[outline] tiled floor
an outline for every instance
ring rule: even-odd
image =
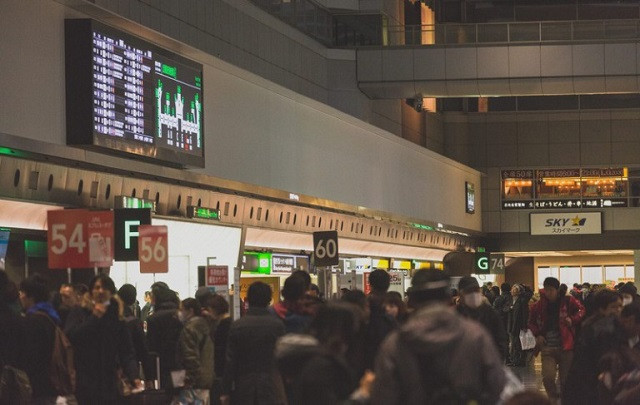
[[[511,367],[511,369],[521,380],[527,389],[538,390],[544,393],[545,391],[542,383],[541,366],[541,360],[539,356],[532,359],[526,367]]]

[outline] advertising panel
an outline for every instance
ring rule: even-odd
[[[602,234],[602,214],[598,212],[579,213],[575,212],[570,212],[566,213],[530,213],[530,235],[571,235],[598,234]]]

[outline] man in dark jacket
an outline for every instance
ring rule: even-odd
[[[368,300],[370,313],[369,320],[365,330],[365,367],[369,369],[373,369],[375,359],[380,345],[387,335],[397,327],[397,322],[391,316],[387,314],[383,304],[384,304],[385,295],[389,288],[390,284],[390,276],[387,271],[378,269],[370,273],[369,280],[371,291],[367,298]]]
[[[51,383],[51,362],[56,325],[60,325],[60,317],[48,301],[49,291],[44,279],[36,274],[22,281],[19,290],[19,296],[21,304],[25,311],[26,315],[24,323],[26,337],[25,342],[25,370],[30,380],[33,390],[33,402],[40,404],[55,404],[58,394]]]
[[[183,327],[177,315],[179,300],[176,294],[164,283],[158,282],[152,286],[151,300],[154,310],[153,314],[147,319],[147,347],[150,353],[158,355],[160,360],[160,364],[161,376],[159,377],[162,387],[168,388],[172,387],[171,372],[177,369],[176,358],[176,350],[179,337]],[[156,377],[154,372],[153,376]]]
[[[526,358],[525,354],[522,350],[520,339],[520,332],[527,329],[529,310],[529,302],[531,295],[520,284],[514,284],[511,290],[511,294],[513,301],[509,314],[508,325],[508,333],[510,338],[511,344],[510,361],[513,366],[526,366]]]
[[[450,308],[449,279],[445,272],[433,269],[423,269],[414,275],[409,293],[409,304],[417,310],[400,329],[391,333],[383,343],[376,361],[375,373],[376,377],[371,394],[371,403],[375,405],[413,405],[466,403],[493,404],[497,403],[507,382],[506,372],[492,339],[485,329],[476,322],[464,318]]]
[[[570,296],[560,297],[558,293],[560,286],[559,280],[553,277],[547,277],[543,283],[544,289],[540,291],[540,300],[531,307],[528,323],[528,327],[536,337],[536,354],[540,351],[542,358],[542,372],[544,388],[552,402],[557,402],[560,395],[556,383],[556,377],[559,373],[560,387],[565,384],[573,356],[576,328],[585,316],[585,309],[579,301]]]
[[[506,358],[508,349],[507,334],[500,317],[497,313],[491,306],[484,302],[479,284],[475,278],[471,276],[465,276],[460,279],[458,286],[460,293],[460,299],[457,308],[458,313],[467,318],[475,320],[485,327],[492,337],[503,361]]]
[[[494,309],[500,316],[504,324],[505,330],[507,330],[509,314],[511,308],[512,302],[511,285],[507,283],[503,283],[500,288],[501,292],[500,296],[495,299],[492,305]]]
[[[279,337],[285,334],[285,328],[282,322],[270,314],[267,308],[271,299],[271,289],[267,284],[260,282],[254,282],[249,287],[247,297],[249,308],[246,315],[232,324],[229,333],[221,400],[222,404],[272,405],[285,403],[284,388],[275,364],[274,353],[276,341]]]
[[[124,311],[123,313],[125,324],[131,336],[137,362],[141,364],[143,368],[145,378],[151,381],[150,377],[154,375],[154,364],[149,355],[143,327],[143,323],[135,314],[134,310],[137,292],[136,288],[130,284],[124,284],[118,291],[118,295],[124,303]]]

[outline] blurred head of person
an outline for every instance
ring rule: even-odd
[[[256,281],[249,286],[247,294],[247,300],[250,308],[266,308],[270,304],[272,297],[272,292],[271,288],[268,284],[258,281]]]
[[[8,277],[8,276],[4,270],[0,270],[0,304],[8,304],[15,303],[19,296],[18,289],[15,284]]]
[[[405,317],[407,313],[407,308],[406,304],[402,298],[401,294],[395,291],[390,291],[385,294],[385,297],[383,302],[384,308],[387,314],[395,319],[401,319]]]
[[[304,287],[305,291],[308,291],[311,287],[311,277],[309,273],[303,270],[297,270],[292,273],[292,276],[299,277],[304,281]]]
[[[181,302],[178,313],[178,319],[184,323],[196,316],[201,316],[201,305],[196,299],[192,298],[187,298]]]
[[[161,282],[157,282],[152,285],[151,290],[151,302],[154,307],[158,308],[165,305],[171,305],[174,309],[178,306],[180,301],[175,292],[170,289],[166,283]]]
[[[151,291],[145,291],[144,296],[144,302],[146,303],[150,303],[151,301]]]
[[[511,292],[511,286],[510,284],[505,282],[506,283],[502,283],[500,287],[501,293],[505,294]]]
[[[92,300],[96,303],[106,303],[110,301],[112,297],[116,294],[116,290],[115,285],[112,279],[108,276],[104,274],[98,274],[90,281],[89,288]]]
[[[599,314],[606,316],[620,316],[622,309],[622,298],[619,292],[607,289],[603,289],[595,293],[594,300],[594,305]]]
[[[388,272],[384,270],[380,269],[376,269],[370,273],[369,278],[369,282],[371,289],[371,294],[384,295],[388,291],[390,284],[390,276]]]
[[[459,281],[458,286],[460,293],[461,300],[460,301],[461,305],[471,308],[477,308],[481,306],[483,302],[483,294],[481,293],[481,289],[478,282],[476,278],[471,276],[464,276]]]
[[[628,305],[636,300],[637,293],[637,289],[631,281],[622,285],[618,290],[622,297],[624,306]]]
[[[41,302],[47,302],[49,298],[49,289],[45,280],[42,276],[35,274],[22,281],[19,288],[19,297],[22,307],[26,310]]]
[[[126,306],[130,306],[134,305],[136,301],[137,291],[133,285],[129,284],[125,284],[120,287],[117,293],[118,295]]]
[[[560,283],[558,279],[553,277],[546,277],[543,283],[544,294],[547,299],[552,303],[557,301],[559,297],[559,293]]]
[[[491,290],[494,296],[494,297],[498,297],[500,295],[501,291],[500,287],[496,286],[492,286],[494,287],[491,287]]]
[[[621,322],[625,331],[626,337],[633,337],[640,336],[640,303],[634,302],[623,307],[621,314]]]
[[[352,304],[357,307],[361,314],[362,319],[366,322],[370,319],[370,311],[371,313],[369,302],[365,293],[361,290],[356,289],[354,290],[347,290],[342,297],[341,300],[348,303]]]
[[[510,291],[512,296],[515,297],[519,296],[522,292],[523,291],[523,287],[519,284],[513,284]]]
[[[311,283],[307,284],[305,277],[300,273],[306,273],[304,272],[296,271],[290,276],[285,280],[284,285],[282,289],[281,294],[285,302],[291,304],[296,303],[305,296],[306,293],[310,284]]]
[[[309,327],[310,334],[316,338],[320,344],[329,350],[330,352],[342,355],[354,346],[357,337],[362,326],[362,322],[354,305],[343,301],[338,301],[320,306],[316,315]]]
[[[202,315],[214,320],[218,320],[223,318],[229,316],[229,304],[227,300],[221,295],[217,294],[213,294],[207,298],[202,306]]]
[[[562,283],[559,288],[558,293],[559,297],[563,297],[567,295],[568,290],[568,286],[566,284]]]
[[[315,284],[312,283],[308,291],[308,294],[313,297],[320,298],[321,294],[320,293],[319,286]]]
[[[409,298],[408,303],[409,307],[416,309],[435,304],[444,304],[448,305],[451,299],[448,272],[434,269],[421,269],[416,272],[413,277],[411,282],[411,286],[407,293]]]

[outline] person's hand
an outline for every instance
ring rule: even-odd
[[[565,319],[567,326],[571,327],[572,325],[572,321],[570,317],[568,317]]]
[[[360,381],[359,386],[360,391],[361,390],[362,394],[366,396],[368,399],[369,395],[370,397],[371,389],[375,380],[375,375],[372,371],[368,370],[364,373],[364,374]]]
[[[544,336],[537,336],[536,339],[536,347],[541,348],[546,342],[546,338],[545,340]]]
[[[228,395],[223,395],[219,397],[221,398],[220,399],[221,405],[230,405],[230,396]]]
[[[132,393],[138,393],[143,391],[145,387],[144,386],[143,382],[139,379],[134,379],[133,382]]]
[[[98,318],[102,318],[105,314],[107,311],[107,306],[101,303],[98,303],[94,304],[92,312],[94,316]]]

